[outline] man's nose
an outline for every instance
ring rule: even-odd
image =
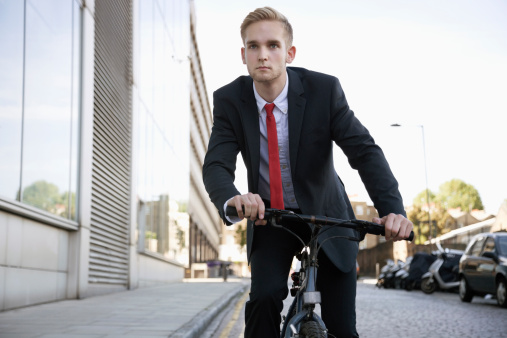
[[[259,52],[259,56],[258,57],[260,61],[263,61],[267,60],[268,56],[268,53],[266,48],[262,47],[261,47]]]

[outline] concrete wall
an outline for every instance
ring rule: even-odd
[[[0,311],[65,299],[67,287],[69,242],[69,232],[64,230],[15,215],[0,211]]]
[[[184,270],[181,265],[171,264],[166,261],[158,259],[155,257],[151,257],[146,254],[137,254],[138,284],[139,287],[148,287],[170,282],[181,281],[184,276]]]

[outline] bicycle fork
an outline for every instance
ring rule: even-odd
[[[301,329],[301,324],[306,321],[316,321],[323,330],[326,330],[325,324],[320,317],[314,313],[315,306],[321,302],[321,296],[319,291],[315,291],[316,287],[315,283],[317,275],[317,270],[314,262],[312,265],[307,268],[306,274],[306,278],[304,278],[304,284],[300,287],[290,308],[282,331],[282,337],[287,338],[294,338],[299,337],[299,333]]]

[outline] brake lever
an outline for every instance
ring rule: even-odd
[[[292,211],[288,210],[270,209],[266,209],[264,214],[268,214],[270,215],[269,220],[270,224],[275,227],[279,228],[283,228],[283,226],[277,223],[279,220],[280,216],[285,215],[296,214]]]

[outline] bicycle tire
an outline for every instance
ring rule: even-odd
[[[327,334],[325,330],[322,328],[318,322],[309,320],[311,321],[306,321],[301,324],[301,329],[299,337],[306,338],[327,338]]]

